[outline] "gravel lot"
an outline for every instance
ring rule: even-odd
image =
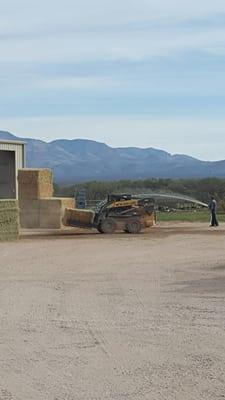
[[[72,235],[70,231],[53,235],[50,231],[49,236],[25,234],[17,243],[0,243],[0,301],[1,313],[0,336],[0,400],[184,400],[225,399],[225,224],[214,230],[203,224],[163,224],[146,233],[135,236],[120,234],[109,236],[79,232]]]

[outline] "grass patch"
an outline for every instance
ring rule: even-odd
[[[173,221],[188,222],[205,222],[209,223],[210,221],[210,216],[209,212],[205,211],[190,212],[190,211],[184,212],[186,211],[179,211],[175,212],[160,212],[156,215],[158,215],[158,221],[165,222]],[[218,214],[218,218],[219,222],[225,222],[225,214]]]

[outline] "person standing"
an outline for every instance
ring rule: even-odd
[[[218,225],[217,214],[217,202],[213,196],[212,195],[211,200],[209,204],[209,208],[211,213],[211,221],[210,226],[218,226],[219,224]]]

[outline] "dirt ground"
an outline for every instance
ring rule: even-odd
[[[204,224],[162,224],[146,233],[135,236],[120,234],[109,236],[99,234],[70,231],[35,235],[25,233],[19,242],[0,244],[0,305],[1,309],[0,338],[0,400],[184,400],[225,399],[225,225],[213,229]]]

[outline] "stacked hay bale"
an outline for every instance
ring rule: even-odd
[[[40,228],[45,229],[60,229],[62,226],[62,219],[65,208],[74,206],[74,198],[53,198],[53,178],[52,171],[48,169],[24,169],[18,172],[19,197],[20,217],[20,222],[21,228],[32,229],[36,229]]]
[[[67,208],[65,211],[63,219],[63,224],[66,226],[91,226],[93,223],[95,214],[93,211],[89,210],[84,210]]]
[[[15,200],[0,200],[0,241],[6,241],[15,240],[18,238],[19,234],[19,213],[18,202]]]
[[[40,209],[39,220],[40,228],[45,229],[60,229],[63,225],[62,221],[66,207],[74,207],[75,201],[73,198],[52,198],[50,199],[45,199],[40,201]]]
[[[18,182],[19,196],[20,218],[20,222],[21,228],[34,228],[40,228],[40,201],[43,199],[48,198],[53,196],[53,179],[52,172],[48,169],[23,169],[18,171]]]
[[[18,171],[19,196],[19,200],[38,200],[47,198],[51,198],[53,195],[53,175],[51,170],[47,169],[23,169]]]

